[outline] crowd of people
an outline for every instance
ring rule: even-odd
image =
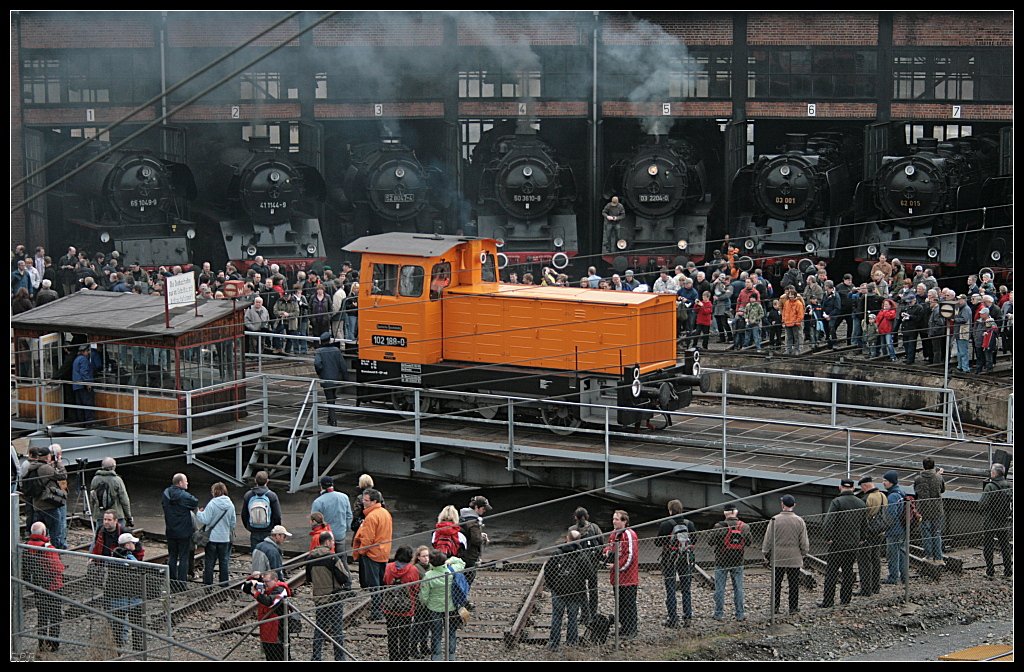
[[[577,281],[551,267],[543,267],[538,277],[508,269],[501,280],[509,284],[582,287],[592,289],[673,294],[677,299],[677,336],[683,346],[707,350],[712,337],[734,349],[773,350],[793,356],[818,347],[831,349],[841,342],[859,348],[865,357],[916,362],[919,354],[926,363],[940,362],[947,347],[959,371],[981,373],[992,370],[999,353],[1011,353],[1013,336],[1013,290],[1006,285],[996,286],[992,274],[970,275],[962,287],[959,278],[941,282],[928,267],[907,267],[882,253],[870,269],[870,280],[856,285],[851,274],[831,278],[825,261],[804,272],[792,259],[782,276],[774,279],[766,269],[739,270],[734,260],[738,251],[727,238],[701,266],[693,262],[647,274],[630,270],[602,277],[593,266]],[[274,354],[307,354],[308,342],[283,335],[357,340],[359,272],[347,261],[336,275],[331,268],[288,273],[258,255],[243,274],[230,262],[218,272],[206,261],[196,270],[197,296],[208,299],[226,298],[225,286],[234,283],[230,296],[251,301],[243,314],[247,332],[266,332],[262,350]],[[162,294],[166,277],[182,273],[180,265],[149,271],[123,259],[117,251],[92,257],[71,247],[54,265],[41,246],[30,258],[21,244],[12,251],[12,314],[17,314],[75,291],[88,290]],[[952,317],[942,315],[942,303],[953,304]],[[254,337],[249,344],[253,351],[259,346]]]
[[[294,596],[290,573],[302,568],[316,609],[311,659],[321,660],[325,643],[331,646],[335,660],[345,660],[343,602],[354,588],[348,558],[356,562],[360,587],[371,594],[367,620],[387,624],[389,660],[456,658],[458,631],[473,618],[472,588],[488,538],[484,520],[493,507],[484,495],[473,496],[465,507],[443,506],[427,546],[400,545],[393,537],[392,514],[369,474],[361,475],[351,497],[335,489],[333,477],[324,476],[309,512],[308,555],[288,562],[283,551],[294,535],[281,524],[281,504],[265,472],[258,472],[253,486],[236,501],[223,482],[214,483],[204,507],[188,489],[188,477],[176,473],[161,496],[172,591],[186,589],[197,543],[205,548],[203,584],[214,585],[214,568],[219,565],[218,586],[239,587],[255,599],[260,640],[266,660],[284,660],[287,634],[301,629],[288,599]],[[923,563],[942,566],[945,476],[928,456],[912,479],[913,495],[906,491],[896,470],[885,471],[880,490],[871,476],[840,480],[839,492],[818,524],[828,549],[820,609],[851,604],[858,576],[861,596],[877,594],[883,585],[909,582],[909,530],[913,527],[923,547]],[[651,613],[638,614],[637,596],[640,583],[640,539],[626,510],[615,510],[607,533],[578,507],[562,543],[553,548],[544,566],[544,581],[553,601],[548,649],[560,650],[564,623],[566,646],[583,645],[584,627],[590,640],[602,641],[614,623],[607,612],[618,615],[619,637],[629,641],[651,626]],[[726,621],[726,597],[731,585],[733,617],[745,621],[744,567],[750,553],[758,549],[751,525],[740,519],[736,504],[723,505],[722,519],[703,531],[685,516],[681,500],[670,500],[655,537],[665,596],[664,628],[690,627],[697,615],[692,594],[698,548],[709,549],[714,568],[713,621]],[[102,578],[105,609],[122,620],[110,622],[117,649],[143,649],[143,582],[130,563],[145,561],[145,548],[134,533],[130,498],[113,458],[106,458],[91,482],[90,499],[97,526],[90,554],[127,561],[109,566]],[[33,449],[22,468],[19,486],[27,499],[30,554],[22,566],[28,582],[56,594],[64,581],[62,558],[45,550],[65,547],[66,518],[51,509],[50,490],[61,489],[60,445]],[[788,583],[788,614],[799,613],[803,569],[811,548],[806,521],[796,513],[797,498],[783,493],[779,513],[768,521],[758,550],[766,565],[773,569],[774,611],[780,615],[783,581]],[[1001,551],[1003,576],[1012,578],[1012,487],[1003,464],[994,463],[979,504],[987,578],[995,578],[995,550]],[[60,643],[62,603],[42,593],[37,620],[40,650],[57,651]],[[244,579],[232,581],[227,566],[238,521],[250,533],[251,571]],[[614,609],[599,603],[600,582],[613,586]],[[882,579],[882,557],[889,571]]]

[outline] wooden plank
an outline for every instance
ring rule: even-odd
[[[542,592],[544,573],[543,568],[538,574],[528,594],[523,606],[512,625],[504,634],[504,640],[507,648],[511,648],[520,638],[523,630],[529,622],[529,616],[533,609],[535,602]]]

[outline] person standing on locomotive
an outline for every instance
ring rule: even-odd
[[[619,198],[617,196],[613,196],[610,201],[603,207],[602,214],[606,223],[613,224],[624,219],[625,215],[625,210],[623,205],[619,202]]]

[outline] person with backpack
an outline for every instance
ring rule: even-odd
[[[788,607],[790,616],[799,612],[799,595],[801,572],[804,557],[810,552],[809,538],[805,521],[793,511],[797,501],[791,494],[785,494],[780,498],[781,512],[770,519],[761,548],[769,566],[773,567],[774,603],[773,607],[776,614],[780,613],[782,580],[785,575],[788,585]]]
[[[414,650],[413,625],[419,589],[420,573],[413,559],[413,549],[409,546],[400,546],[395,553],[394,560],[387,565],[384,575],[383,609],[387,628],[389,661],[410,660]],[[404,588],[398,588],[404,584],[409,584]]]
[[[566,534],[565,543],[557,546],[552,556],[545,562],[544,577],[545,586],[551,594],[552,604],[552,615],[547,648],[551,651],[558,651],[561,641],[562,623],[567,614],[566,644],[571,647],[579,645],[579,617],[587,595],[584,565],[590,564],[590,558],[585,555],[586,551],[580,543],[580,532],[571,528]]]
[[[41,522],[34,522],[30,528],[30,535],[26,543],[33,548],[25,552],[22,561],[23,579],[32,585],[57,594],[63,589],[65,567],[58,554],[50,542],[45,525]],[[56,652],[60,646],[61,626],[63,617],[61,600],[56,596],[38,593],[34,595],[37,614],[36,627],[38,638],[38,650]]]
[[[628,528],[629,520],[628,512],[622,510],[615,510],[612,520],[613,530],[610,535],[609,542],[604,551],[605,566],[609,571],[610,584],[614,587],[618,586],[618,612],[621,623],[620,635],[625,639],[635,639],[638,633],[637,594],[639,579],[639,540],[635,531]]]
[[[168,554],[167,562],[173,589],[177,591],[184,590],[188,576],[190,560],[192,553],[192,537],[194,530],[193,515],[199,504],[198,499],[188,492],[188,480],[185,474],[179,473],[172,476],[172,485],[164,490],[161,503],[165,519]]]
[[[333,647],[334,661],[345,661],[343,646],[344,642],[343,628],[344,612],[342,593],[351,589],[352,582],[342,557],[336,551],[336,542],[332,533],[325,532],[319,535],[317,547],[310,551],[310,556],[305,568],[306,581],[312,588],[314,602],[316,606],[316,628],[313,634],[312,661],[320,661],[324,643],[328,636],[334,640]]]
[[[858,483],[862,491],[857,495],[867,506],[867,530],[868,538],[858,554],[857,563],[861,587],[859,596],[870,596],[878,593],[880,589],[881,551],[885,544],[886,516],[887,499],[884,493],[874,485],[873,479],[870,475],[862,478]]]
[[[708,535],[708,543],[714,549],[715,563],[714,620],[724,621],[724,603],[726,583],[727,579],[731,579],[734,596],[735,617],[737,621],[745,621],[744,602],[743,570],[744,552],[750,541],[750,533],[749,526],[738,518],[738,507],[730,503],[723,507],[724,520],[717,522]]]
[[[984,526],[983,533],[983,552],[986,568],[986,578],[990,580],[994,578],[994,550],[998,542],[1002,560],[1004,577],[1008,578],[1012,577],[1012,551],[1010,538],[1012,514],[1012,486],[1005,477],[1006,467],[1000,463],[994,463],[990,471],[990,479],[985,481],[978,509],[983,513]]]
[[[462,508],[459,512],[459,524],[467,539],[467,546],[463,556],[467,571],[467,578],[471,585],[475,579],[476,573],[475,568],[480,560],[483,546],[489,542],[488,536],[483,530],[483,515],[493,509],[486,497],[479,495],[472,498],[468,507]]]
[[[583,562],[581,569],[586,580],[586,588],[587,594],[582,607],[582,621],[583,625],[589,625],[594,616],[598,615],[598,594],[597,573],[598,567],[601,563],[601,555],[604,545],[602,537],[602,532],[598,525],[589,519],[589,513],[585,507],[578,507],[574,512],[574,524],[568,529],[580,532],[580,544],[586,551],[586,556],[590,562]]]
[[[432,547],[445,553],[447,557],[461,556],[468,545],[466,535],[461,532],[458,522],[459,514],[455,506],[449,505],[442,509],[438,517],[432,537],[431,542]]]
[[[888,571],[888,577],[881,581],[882,584],[895,584],[904,583],[909,580],[909,561],[906,544],[906,535],[905,494],[899,485],[898,474],[894,469],[885,473],[883,477],[883,485],[886,489],[887,507],[886,514],[887,518],[885,534]]]
[[[33,519],[25,523],[41,522],[46,526],[52,543],[55,548],[66,549],[67,472],[62,462],[62,454],[60,444],[53,444],[49,447],[42,446],[30,448],[29,453],[30,460],[22,478],[22,487],[26,500],[30,500]]]
[[[101,463],[101,467],[94,476],[90,484],[92,515],[99,524],[105,511],[112,508],[117,514],[117,521],[123,527],[134,527],[131,510],[131,503],[123,480],[116,472],[116,460],[112,457],[105,457]]]
[[[690,627],[693,617],[691,587],[695,561],[694,551],[696,528],[694,524],[683,516],[683,506],[680,500],[675,499],[668,502],[667,506],[669,517],[661,522],[654,544],[662,548],[660,563],[663,575],[666,595],[665,600],[667,615],[663,625],[669,628],[679,628],[676,594],[677,586],[681,594],[683,613],[683,627]]]
[[[923,468],[914,481],[915,497],[921,518],[920,529],[925,560],[933,564],[943,564],[942,543],[941,534],[944,521],[944,508],[941,496],[946,489],[943,477],[943,468],[935,468],[933,457],[925,457],[922,462]]]
[[[448,622],[448,661],[454,661],[456,653],[456,632],[462,621],[457,604],[463,598],[457,594],[459,590],[454,574],[463,574],[465,563],[461,558],[447,558],[443,552],[435,549],[430,552],[430,566],[421,585],[417,601],[427,609],[427,619],[430,628],[432,647],[432,660],[437,661],[445,659],[442,649],[446,618]]]
[[[250,539],[251,553],[255,551],[256,546],[270,535],[272,528],[281,525],[282,518],[279,498],[267,485],[270,477],[266,471],[258,471],[255,476],[255,486],[243,495],[242,518],[243,527],[250,532]]]
[[[834,604],[836,586],[841,574],[840,605],[848,605],[852,598],[854,581],[853,569],[859,549],[867,538],[867,506],[854,493],[854,482],[850,479],[841,479],[839,489],[840,495],[833,500],[825,516],[823,526],[824,535],[829,547],[823,592],[823,600],[818,607],[831,608]]]
[[[228,564],[230,560],[232,541],[236,524],[235,506],[228,495],[228,486],[222,482],[215,482],[211,488],[211,499],[207,506],[199,509],[196,515],[197,522],[205,526],[209,531],[208,541],[206,545],[204,565],[204,585],[213,585],[214,566],[219,564],[219,585],[224,586],[228,585],[229,575]]]

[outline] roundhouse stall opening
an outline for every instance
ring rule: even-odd
[[[359,390],[360,400],[386,402],[401,410],[410,410],[418,388],[421,411],[452,407],[475,407],[485,417],[495,417],[495,400],[482,400],[466,393],[519,396],[534,400],[522,405],[537,413],[554,432],[569,433],[585,422],[604,423],[606,410],[613,425],[634,425],[657,411],[670,411],[689,405],[693,386],[700,384],[698,356],[690,352],[681,365],[676,361],[675,300],[672,296],[559,287],[533,287],[498,283],[496,274],[497,248],[495,240],[393,233],[360,238],[344,249],[362,254],[357,379],[360,383],[380,383],[383,387],[364,387]],[[582,407],[558,402],[583,402]]]

